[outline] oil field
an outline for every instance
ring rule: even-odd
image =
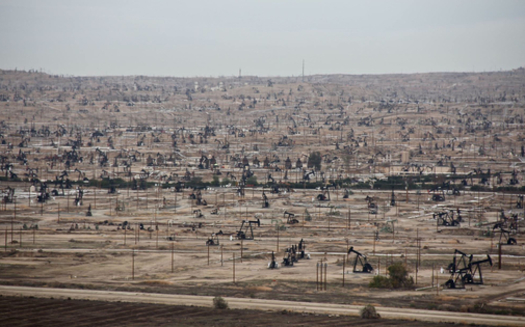
[[[524,196],[525,192],[525,69],[485,73],[445,73],[394,75],[322,75],[264,78],[247,76],[217,78],[121,77],[68,77],[32,71],[0,70],[0,137],[2,205],[0,209],[0,292],[5,298],[4,312],[23,312],[14,295],[56,298],[33,300],[31,306],[50,306],[67,313],[53,323],[69,325],[82,306],[74,301],[92,299],[90,311],[110,304],[122,313],[139,310],[136,303],[105,304],[97,301],[135,302],[140,294],[152,294],[148,305],[163,318],[166,304],[212,306],[211,297],[224,297],[236,311],[255,325],[287,323],[318,325],[375,324],[372,320],[358,320],[359,308],[373,304],[384,325],[407,324],[397,319],[499,325],[523,325],[525,310]],[[188,324],[200,324],[198,316],[219,314],[202,308],[176,306],[182,316],[190,316]],[[99,318],[107,325],[119,324],[118,314]],[[153,298],[161,295],[181,295],[178,303]],[[3,314],[4,322],[15,325],[13,318]],[[246,325],[226,319],[224,325]],[[31,325],[31,320],[17,321],[22,326]]]

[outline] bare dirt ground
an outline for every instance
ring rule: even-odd
[[[196,307],[142,303],[112,302],[89,300],[64,299],[2,296],[0,300],[1,307],[0,312],[1,316],[0,321],[3,325],[16,326],[72,326],[92,326],[96,324],[102,326],[194,326],[199,325],[222,326],[246,326],[248,321],[253,326],[396,326],[417,326],[422,323],[416,321],[377,319],[364,319],[347,315],[331,314],[317,314],[305,312],[299,313],[284,309],[279,312],[264,312],[260,310],[218,309]],[[444,326],[449,324],[425,322],[425,326]]]
[[[208,308],[164,305],[125,303],[116,303],[95,301],[64,300],[14,297],[0,297],[0,323],[5,326],[15,326],[19,327],[32,326],[91,326],[95,325],[102,326],[193,326],[199,325],[216,326],[246,326],[248,320],[251,326],[346,326],[350,325],[361,326],[417,326],[417,322],[394,321],[383,320],[377,321],[363,320],[359,318],[346,316],[332,317],[325,315],[302,314],[292,313],[281,314],[267,313],[256,310],[216,310]],[[444,324],[434,324],[430,323],[429,326],[444,326]]]
[[[524,206],[520,202],[525,191],[524,172],[524,69],[484,74],[431,74],[372,76],[321,76],[262,79],[256,77],[205,79],[129,77],[63,77],[30,72],[0,71],[0,137],[2,206],[0,212],[0,283],[5,284],[286,300],[522,315],[525,296]],[[451,275],[447,270],[457,248],[480,265],[483,281],[475,274],[474,283],[453,289],[442,288]],[[376,274],[387,276],[387,267],[396,261],[404,264],[416,285],[402,290],[372,289],[367,286]],[[311,258],[297,261],[293,267],[282,267],[285,250],[302,239]],[[356,254],[347,252],[351,246],[365,256],[374,269],[372,274],[352,274]],[[459,210],[463,219],[453,226],[440,225],[434,214]],[[236,237],[244,220],[252,222],[254,240]],[[319,290],[317,266],[326,263],[326,290]],[[218,246],[206,246],[206,241],[221,230]],[[273,253],[281,269],[266,269]],[[286,213],[293,213],[298,222],[290,225]],[[250,238],[251,230],[245,224],[242,231]],[[499,222],[508,233],[493,227]],[[500,260],[498,243],[503,243]]]

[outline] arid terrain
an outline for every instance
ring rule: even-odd
[[[2,194],[0,224],[0,284],[9,285],[295,301],[477,313],[525,316],[525,201],[525,68],[509,71],[481,73],[443,73],[400,75],[329,75],[263,78],[256,77],[182,78],[134,76],[124,77],[78,77],[51,75],[32,71],[0,71],[0,190]],[[156,325],[170,325],[172,309],[194,325],[213,320],[218,325],[241,326],[234,319],[253,319],[255,325],[280,325],[283,320],[298,325],[375,325],[354,317],[336,317],[237,310],[221,314],[209,308],[131,304],[92,302],[83,315],[111,305],[116,316],[97,316],[101,326],[117,325],[123,312],[136,312],[139,320],[151,310],[161,315]],[[67,326],[83,302],[1,297],[10,326],[23,308],[60,307],[71,316],[45,318]],[[407,270],[414,284],[396,289],[368,287],[375,275],[388,276],[387,267],[400,262]],[[382,325],[395,325],[399,322],[381,319]],[[279,269],[269,269],[273,258]]]

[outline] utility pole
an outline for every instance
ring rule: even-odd
[[[277,251],[275,252],[279,252],[279,225],[277,225]]]
[[[13,236],[14,230],[13,232],[14,219],[16,219],[16,197],[14,197],[14,215],[11,220],[11,243],[13,240]]]
[[[347,257],[343,256],[343,278],[342,285],[343,289],[345,285],[345,264],[346,258]]]
[[[324,287],[325,292],[327,289],[327,263],[324,264],[325,271],[324,276],[325,276]]]
[[[498,270],[501,270],[502,262],[502,245],[500,242],[498,245]]]
[[[134,249],[132,249],[132,280],[134,280]]]
[[[318,292],[319,288],[319,261],[316,265],[316,289]]]
[[[233,282],[235,285],[235,255],[233,252]]]
[[[323,290],[323,264],[322,259],[320,265],[319,263],[320,273],[320,290]]]

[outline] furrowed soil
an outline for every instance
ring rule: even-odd
[[[96,301],[63,300],[53,299],[11,297],[0,296],[0,325],[16,327],[41,326],[96,326],[100,327],[121,326],[226,326],[351,326],[420,326],[422,322],[378,319],[367,320],[356,317],[319,315],[294,313],[284,311],[280,313],[270,313],[252,310],[222,310],[207,308],[134,303],[120,303]],[[425,323],[425,326],[445,326],[450,324]]]

